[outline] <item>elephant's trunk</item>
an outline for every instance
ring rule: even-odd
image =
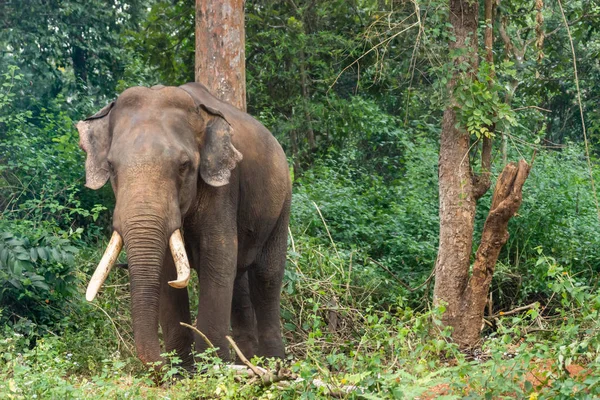
[[[147,213],[127,217],[123,225],[123,235],[125,246],[127,251],[130,277],[131,301],[134,337],[138,357],[145,363],[150,363],[161,361],[158,333],[158,324],[160,289],[160,280],[169,232],[163,217]]]

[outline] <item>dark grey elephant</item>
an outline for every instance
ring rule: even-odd
[[[96,114],[77,124],[82,149],[86,151],[86,186],[98,190],[110,178],[116,200],[113,218],[113,237],[88,287],[87,298],[91,301],[97,293],[124,244],[128,257],[134,337],[138,357],[145,363],[162,362],[158,331],[160,321],[167,353],[174,350],[187,366],[192,364],[191,350],[194,339],[193,332],[178,323],[191,321],[187,285],[191,266],[199,275],[199,305],[196,326],[219,348],[218,355],[225,360],[230,359],[226,337],[232,328],[234,338],[246,356],[284,357],[284,350],[280,328],[280,294],[285,261],[291,192],[288,164],[282,149],[270,132],[251,116],[215,98],[200,83],[190,83],[177,87],[130,88]],[[199,352],[206,348],[205,342],[196,337],[195,348]]]

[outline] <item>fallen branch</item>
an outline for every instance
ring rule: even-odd
[[[515,308],[515,309],[508,311],[504,312],[500,311],[500,312],[489,317],[490,318],[496,318],[500,316],[506,316],[516,314],[521,312],[527,310],[540,307],[539,306],[539,302],[535,302],[525,306]]]

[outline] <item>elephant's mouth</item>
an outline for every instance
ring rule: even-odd
[[[113,235],[88,285],[86,293],[86,300],[91,301],[95,298],[99,290],[106,279],[116,261],[123,246],[123,240],[121,236],[117,231],[113,231]],[[181,233],[178,228],[172,234],[169,240],[169,245],[177,271],[177,280],[169,281],[169,285],[175,288],[186,288],[190,277],[190,267]]]

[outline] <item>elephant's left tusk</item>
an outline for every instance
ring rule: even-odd
[[[118,257],[123,245],[123,240],[117,231],[114,231],[112,236],[103,256],[96,269],[88,285],[86,293],[86,300],[91,301],[95,298],[100,288],[108,276],[110,271]]]
[[[190,277],[190,268],[181,233],[179,229],[174,231],[169,240],[169,244],[177,272],[177,280],[169,281],[169,285],[175,288],[186,288]]]

